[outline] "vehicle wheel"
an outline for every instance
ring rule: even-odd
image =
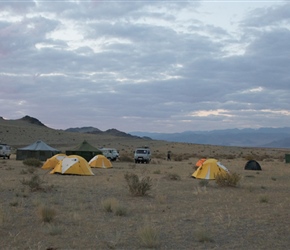
[[[8,155],[7,158],[10,159],[10,155]]]

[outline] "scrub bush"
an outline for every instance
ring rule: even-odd
[[[39,160],[35,158],[27,158],[29,159],[25,159],[23,162],[24,165],[27,166],[38,167],[42,166],[42,162]]]
[[[239,174],[235,173],[218,173],[215,177],[216,184],[219,186],[224,187],[236,187],[241,178]]]
[[[142,196],[147,195],[148,191],[150,191],[152,184],[152,180],[149,176],[141,178],[139,178],[136,174],[130,173],[126,173],[124,176],[129,188],[130,193],[134,196]]]

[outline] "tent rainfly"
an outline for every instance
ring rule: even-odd
[[[57,154],[52,157],[46,160],[46,161],[42,167],[42,169],[52,169],[57,165],[59,161],[63,160],[66,156],[65,154]]]
[[[102,156],[102,152],[97,148],[91,145],[85,140],[79,146],[74,149],[70,150],[66,150],[66,155],[78,155],[82,157],[88,161],[89,161],[96,155],[101,154]]]
[[[40,160],[41,161],[45,161],[49,158],[50,158],[56,154],[60,153],[60,151],[48,145],[44,142],[40,140],[37,141],[30,145],[22,148],[18,148],[16,152],[16,160],[24,160],[30,158],[35,158]]]
[[[200,159],[196,162],[195,167],[196,169],[202,165],[206,160],[206,158],[202,158]]]
[[[103,155],[97,155],[93,157],[89,162],[90,167],[103,168],[112,168],[112,163]]]
[[[192,175],[192,177],[199,179],[204,179],[211,180],[215,179],[216,174],[221,173],[229,173],[229,170],[218,161],[215,159],[207,159]]]
[[[55,173],[73,175],[81,175],[90,176],[94,175],[94,174],[91,169],[91,168],[88,163],[83,157],[76,155],[71,155],[64,158],[60,161],[58,163],[55,167],[56,168],[52,169],[50,173],[53,174]]]

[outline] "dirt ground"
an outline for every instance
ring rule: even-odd
[[[247,160],[243,157],[256,149],[237,150],[231,147],[227,152],[221,149],[219,155],[223,154],[227,157],[218,159],[231,171],[240,175],[241,179],[237,187],[219,187],[214,181],[210,181],[208,186],[202,188],[201,181],[191,177],[197,157],[182,157],[177,160],[179,152],[177,144],[170,144],[171,149],[176,151],[172,161],[167,161],[161,157],[168,150],[169,144],[164,144],[154,151],[158,158],[154,158],[150,164],[136,164],[124,161],[113,162],[113,169],[93,169],[94,176],[51,175],[48,171],[37,168],[33,172],[20,161],[16,161],[14,156],[8,160],[0,160],[0,173],[1,177],[0,190],[1,205],[0,210],[0,249],[115,249],[146,249],[150,247],[140,240],[139,230],[147,226],[154,229],[158,238],[157,243],[151,248],[164,249],[288,249],[290,244],[289,232],[290,228],[289,214],[290,208],[290,164],[285,164],[276,150],[256,150],[255,155],[267,155],[264,160],[259,161],[263,171],[247,171],[243,169]],[[131,195],[124,177],[125,173],[134,173],[141,177],[149,176],[153,182],[148,196],[135,197]],[[116,199],[126,213],[120,216],[104,210],[103,202],[111,198]],[[31,179],[34,174],[41,178],[43,190],[31,191],[24,181]],[[53,209],[55,216],[51,222],[43,222],[40,212],[43,207]],[[121,152],[130,152],[131,148],[123,146]],[[198,155],[209,153],[204,151],[207,147],[203,146]],[[217,153],[217,149],[211,148],[211,153]]]

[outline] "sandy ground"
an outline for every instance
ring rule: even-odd
[[[272,151],[260,151],[260,155],[271,155],[258,163],[262,166],[262,171],[247,171],[243,169],[247,159],[237,156],[233,159],[219,159],[232,172],[238,173],[241,177],[239,185],[234,188],[217,186],[214,180],[206,187],[201,187],[201,181],[191,177],[197,157],[167,161],[161,157],[153,159],[150,164],[135,164],[131,162],[113,162],[113,169],[92,169],[96,176],[82,176],[52,175],[38,167],[31,174],[28,167],[23,165],[22,161],[16,161],[14,156],[9,160],[0,160],[0,173],[1,177],[0,192],[1,203],[0,210],[0,249],[147,249],[146,244],[142,243],[138,231],[148,225],[155,230],[159,241],[153,248],[162,249],[288,249],[290,242],[289,232],[290,228],[289,216],[290,206],[290,165],[284,163],[280,156],[272,158]],[[140,177],[149,176],[152,180],[152,188],[148,196],[136,197],[131,195],[124,177],[125,173],[135,173]],[[127,215],[119,216],[105,211],[102,202],[113,197],[125,211]],[[34,174],[41,178],[43,190],[32,192],[22,181],[31,179]],[[57,215],[50,223],[43,221],[39,213],[43,207],[52,208]],[[168,176],[177,176],[181,180],[172,180]],[[160,146],[157,153],[162,154]],[[230,155],[232,149],[224,155]],[[176,152],[175,159],[179,156]],[[176,144],[170,144],[175,148]]]
[[[18,147],[27,146],[38,140],[42,140],[46,143],[64,152],[75,147],[85,140],[96,147],[114,147],[120,151],[120,161],[114,162],[112,169],[93,169],[95,176],[50,175],[49,171],[25,166],[22,161],[15,161],[15,154],[8,160],[0,160],[0,249],[45,249],[49,250],[62,249],[146,249],[150,247],[148,234],[144,243],[141,239],[139,231],[147,227],[151,233],[155,232],[157,239],[151,247],[161,249],[288,249],[290,244],[289,230],[290,192],[290,164],[284,164],[286,149],[270,149],[235,147],[226,147],[146,140],[140,138],[70,133],[29,124],[22,121],[6,121],[2,119],[0,123],[0,141],[11,145],[15,152]],[[207,187],[201,187],[202,182],[191,177],[196,162],[200,157],[216,158],[232,172],[240,175],[241,179],[237,187],[219,187],[215,181],[210,181]],[[148,196],[137,197],[131,196],[124,176],[128,173],[136,174],[139,178],[150,177],[152,186]],[[150,164],[134,164],[132,160],[134,148],[143,145],[150,146],[153,158]],[[248,159],[256,159],[260,164],[263,171],[245,171],[244,167]],[[118,217],[115,212],[105,212],[104,203],[109,200],[114,201],[115,206],[125,213]],[[30,182],[35,175],[41,179],[41,190],[33,191],[25,183]],[[46,210],[56,213],[51,222],[44,222],[40,212]],[[172,161],[166,161],[167,150],[172,152]]]

